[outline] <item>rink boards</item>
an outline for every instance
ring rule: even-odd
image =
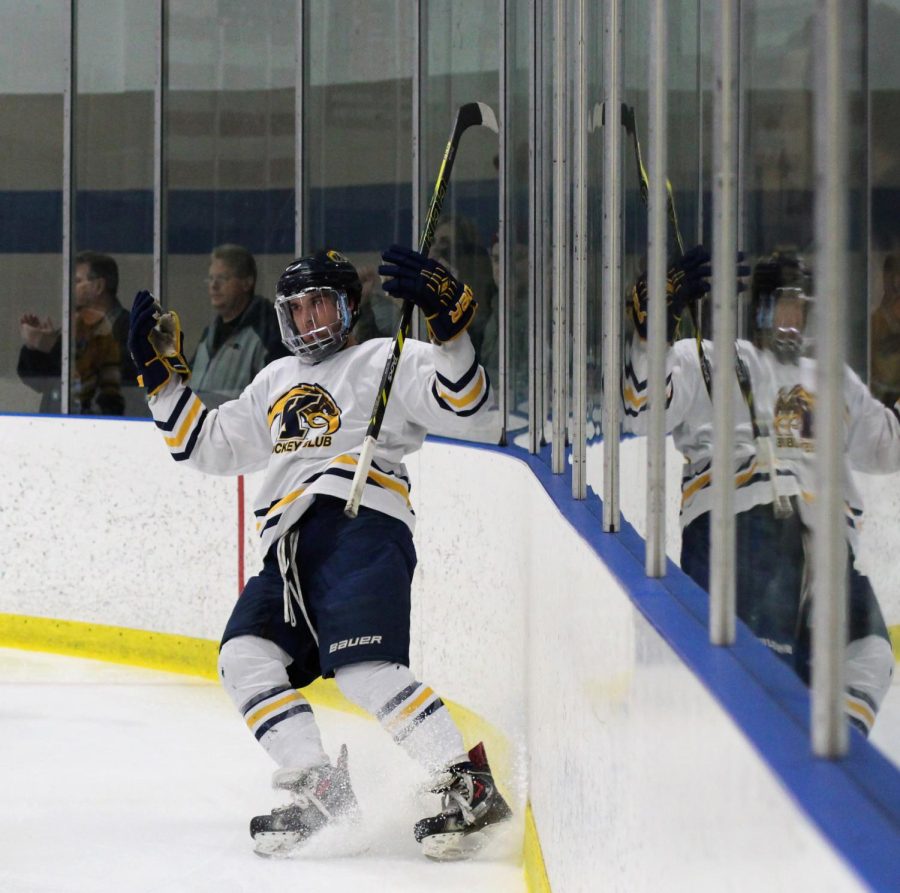
[[[878,850],[892,851],[898,832],[865,785],[854,784],[852,773],[811,763],[803,727],[809,699],[790,674],[780,674],[763,650],[742,638],[733,652],[707,647],[697,593],[644,580],[640,560],[641,542],[630,528],[614,537],[599,533],[596,502],[572,503],[567,477],[546,474],[546,465],[515,452],[430,441],[410,462],[419,556],[414,595],[412,662],[416,672],[469,717],[468,735],[492,734],[503,747],[501,778],[521,817],[530,803],[537,835],[527,835],[522,823],[532,880],[540,876],[537,839],[553,890],[598,890],[597,877],[610,880],[610,889],[721,889],[743,873],[749,889],[797,889],[811,884],[823,890],[862,889],[844,859],[873,884],[881,871]],[[37,638],[59,635],[89,651],[131,638],[203,662],[212,655],[240,582],[259,563],[251,535],[238,521],[251,516],[234,479],[205,476],[173,464],[152,423],[8,416],[1,418],[4,562],[0,589],[0,634]],[[851,810],[854,828],[870,829],[869,845],[859,843],[862,833],[840,847],[840,814]],[[811,779],[826,775],[832,804],[813,803]],[[864,775],[872,768],[868,749],[854,751],[851,768]],[[870,787],[892,790],[889,773]],[[254,479],[245,481],[246,499],[252,498]]]

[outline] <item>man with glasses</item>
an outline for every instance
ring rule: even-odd
[[[273,306],[266,298],[255,294],[257,270],[253,256],[245,247],[235,244],[222,244],[213,249],[205,281],[215,318],[203,332],[192,363],[194,386],[211,408],[237,396],[260,370],[272,360],[287,355],[281,343]]]

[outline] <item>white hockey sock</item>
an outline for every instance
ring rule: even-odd
[[[846,693],[845,710],[849,718],[868,734],[874,725],[877,712],[891,684],[894,664],[893,652],[889,641],[880,636],[871,635],[848,642],[845,657]]]
[[[396,663],[372,661],[337,668],[335,675],[338,686],[348,699],[376,717],[382,726],[407,753],[430,772],[435,773],[447,766],[468,759],[461,734],[446,707],[433,690],[416,680],[409,668]]]
[[[226,642],[219,654],[219,674],[225,688],[255,738],[280,767],[303,769],[326,764],[329,760],[323,749],[319,732],[309,703],[290,683],[286,669],[291,660],[290,656],[274,642],[255,636],[240,636]]]

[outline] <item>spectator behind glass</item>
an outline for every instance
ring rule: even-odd
[[[900,398],[900,256],[895,252],[885,258],[883,269],[883,294],[881,302],[872,315],[870,327],[871,343],[871,390],[875,397],[890,407]]]
[[[354,331],[357,341],[361,343],[375,337],[393,337],[399,323],[401,307],[396,300],[384,293],[380,279],[374,266],[363,266],[358,269],[359,278],[362,286],[359,315]]]
[[[239,395],[261,369],[272,360],[288,355],[283,345],[273,305],[265,298],[255,294],[257,270],[253,256],[244,246],[223,243],[212,250],[206,282],[211,306],[217,315],[203,332],[192,362],[192,386],[210,408]]]
[[[74,356],[71,373],[71,392],[70,413],[75,414],[124,415],[125,407],[122,384],[136,387],[136,372],[125,345],[128,333],[129,315],[117,300],[118,266],[112,257],[92,251],[85,251],[76,255],[73,294]],[[61,364],[62,346],[61,329],[48,317],[41,319],[34,313],[25,312],[20,319],[20,330],[23,344],[20,352],[17,371],[23,382],[41,395],[39,411],[43,413],[60,413]],[[135,389],[133,393],[143,402],[141,394]]]
[[[497,380],[499,355],[498,334],[498,324],[495,305],[496,288],[490,255],[486,247],[480,243],[476,226],[468,217],[444,217],[438,224],[429,256],[441,263],[458,279],[468,283],[478,303],[478,310],[469,331],[477,355],[493,383]]]

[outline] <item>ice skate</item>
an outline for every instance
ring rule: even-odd
[[[475,854],[487,841],[490,827],[511,818],[511,810],[496,788],[482,743],[468,751],[469,760],[449,767],[444,778],[431,790],[442,795],[442,808],[440,814],[417,821],[414,830],[416,840],[421,844],[423,852],[429,858],[442,861],[466,859]]]
[[[258,855],[268,857],[288,857],[295,854],[310,837],[332,822],[357,820],[359,815],[357,800],[353,791],[347,766],[348,758],[347,747],[342,745],[336,765],[327,765],[307,770],[279,769],[273,777],[273,786],[278,790],[286,790],[291,794],[292,803],[273,809],[270,814],[253,817],[250,824],[250,832],[255,842],[254,850]]]

